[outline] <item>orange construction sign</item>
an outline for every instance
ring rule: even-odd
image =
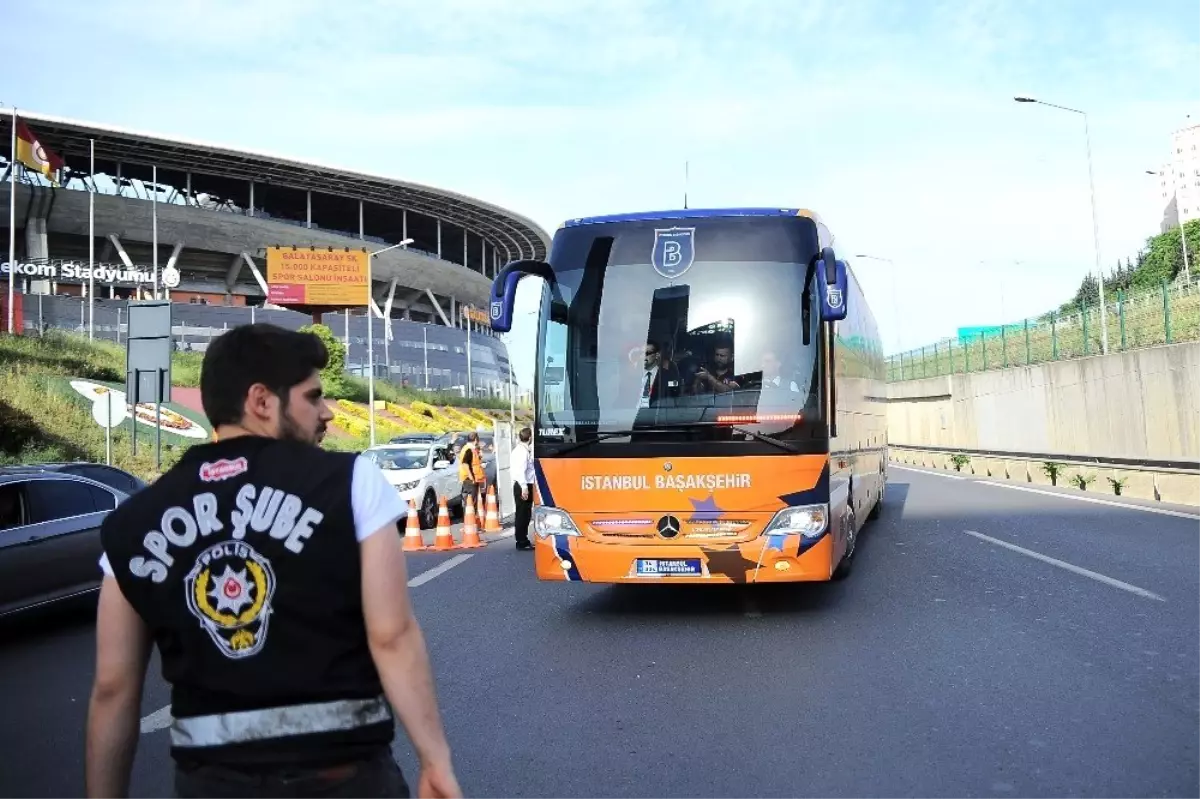
[[[370,254],[365,250],[298,247],[268,247],[267,252],[267,264],[268,302],[279,305],[333,306],[344,307],[367,306],[369,297],[368,278]]]

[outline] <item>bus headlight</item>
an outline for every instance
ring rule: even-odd
[[[580,534],[578,529],[569,515],[561,509],[542,506],[535,506],[532,519],[535,532],[538,536],[545,538],[554,535],[563,535],[576,536]]]
[[[785,508],[778,512],[766,529],[763,535],[780,533],[799,534],[806,538],[815,538],[821,535],[827,529],[828,521],[828,507],[826,503],[822,503]]]

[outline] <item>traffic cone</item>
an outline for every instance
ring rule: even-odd
[[[403,546],[404,551],[420,551],[428,548],[424,543],[422,534],[416,505],[414,501],[410,500]]]
[[[438,551],[444,551],[456,548],[454,542],[451,530],[450,518],[445,498],[439,498],[439,510],[434,547],[433,548]]]
[[[485,545],[480,539],[474,500],[467,496],[464,513],[463,532],[463,540],[460,548],[479,548]]]
[[[494,486],[488,486],[487,501],[484,528],[484,533],[500,533],[502,530],[499,517],[498,506]]]

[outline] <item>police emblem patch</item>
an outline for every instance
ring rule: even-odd
[[[695,228],[672,227],[664,229],[655,229],[655,235],[651,258],[652,265],[656,272],[669,279],[674,279],[683,275],[693,264],[695,256],[694,238]]]
[[[265,643],[276,579],[270,562],[249,545],[240,541],[230,541],[213,545],[200,554],[185,580],[188,607],[224,655],[232,659],[250,657],[259,652]]]

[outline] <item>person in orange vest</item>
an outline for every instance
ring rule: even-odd
[[[481,491],[485,489],[486,479],[486,473],[479,445],[479,438],[477,432],[472,431],[467,434],[467,440],[459,454],[459,478],[462,484],[461,488],[464,510],[468,496],[477,501]]]

